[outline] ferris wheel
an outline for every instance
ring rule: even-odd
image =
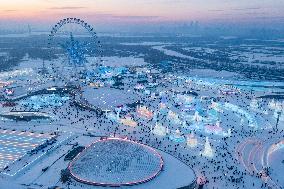
[[[57,73],[61,75],[63,71],[68,72],[79,72],[85,69],[91,69],[96,66],[102,63],[101,57],[102,51],[101,44],[93,27],[89,24],[83,20],[78,18],[66,18],[61,20],[53,26],[48,38],[48,47],[50,51],[50,55],[51,59],[57,59],[57,61],[53,62],[51,66],[53,70],[53,73]]]

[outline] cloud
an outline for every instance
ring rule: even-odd
[[[214,12],[222,12],[226,10],[222,9],[214,9],[216,10],[212,9],[214,10],[209,10],[207,11]]]
[[[13,12],[18,11],[14,9],[10,9],[8,10],[3,10],[3,12]]]
[[[230,10],[236,11],[240,11],[253,10],[258,10],[262,8],[260,7],[248,7],[246,8],[231,8]]]
[[[63,7],[51,7],[48,9],[57,10],[71,10],[80,9],[84,9],[87,7],[73,6],[65,6]]]
[[[249,7],[245,8],[235,8],[221,9],[212,9],[207,11],[214,12],[218,12],[233,11],[244,11],[255,10],[259,10],[262,8],[260,7]]]
[[[135,19],[139,20],[137,19],[141,20],[142,18],[142,20],[147,19],[157,19],[161,17],[157,16],[121,16],[113,15],[110,17],[117,19],[130,19],[137,20]]]

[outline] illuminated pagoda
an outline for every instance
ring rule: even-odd
[[[198,111],[195,111],[194,118],[193,118],[195,122],[201,122],[202,120],[202,116],[200,116]]]
[[[201,153],[200,151],[200,155],[210,158],[213,158],[214,156],[214,151],[212,147],[211,146],[210,141],[209,143],[209,139],[210,138],[206,137],[206,141],[204,147],[204,149]]]
[[[152,119],[153,117],[153,113],[145,106],[138,106],[136,110],[137,111],[137,115],[140,117],[148,119]]]
[[[160,136],[166,136],[167,132],[167,128],[163,126],[161,125],[163,124],[157,123],[156,124],[153,130],[152,131],[153,134]]]
[[[171,135],[170,136],[169,138],[173,141],[176,142],[184,142],[185,141],[185,137],[183,136],[182,135],[179,129],[175,129],[177,130]]]
[[[121,118],[120,120],[120,124],[121,123],[124,125],[132,127],[136,127],[137,126],[137,122],[134,121],[130,115],[126,115],[125,118]]]
[[[168,113],[167,118],[168,120],[175,124],[180,124],[181,122],[181,121],[178,116],[179,115],[174,112],[170,110]]]
[[[191,148],[195,148],[198,144],[198,141],[194,134],[195,133],[192,133],[188,135],[187,138],[187,146]]]

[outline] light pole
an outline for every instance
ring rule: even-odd
[[[282,112],[279,110],[278,112],[277,110],[277,115],[276,128],[275,126],[277,132],[278,130],[278,126],[280,117]]]

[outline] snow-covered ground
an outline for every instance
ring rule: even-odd
[[[202,60],[197,58],[196,58],[186,55],[183,54],[172,50],[166,49],[165,46],[156,46],[152,47],[153,49],[161,51],[167,55],[176,57],[183,58],[190,60]]]
[[[32,98],[43,100],[44,105],[35,107],[40,112],[46,112],[59,118],[48,122],[34,120],[29,122],[10,120],[0,120],[0,129],[41,133],[69,133],[63,143],[55,143],[48,146],[54,150],[44,155],[22,172],[12,177],[5,175],[5,171],[0,170],[0,186],[5,188],[14,187],[47,188],[51,186],[60,186],[64,188],[100,188],[80,183],[71,178],[67,183],[60,182],[61,171],[67,168],[70,162],[63,160],[67,153],[77,146],[86,146],[103,136],[113,136],[124,137],[155,148],[162,155],[164,162],[164,170],[152,180],[143,184],[125,188],[173,189],[190,184],[193,177],[200,178],[206,178],[205,188],[211,189],[215,188],[239,188],[260,189],[266,181],[268,186],[284,187],[280,174],[283,163],[282,151],[275,151],[270,160],[272,169],[270,177],[271,181],[258,173],[268,174],[265,166],[261,164],[269,146],[283,139],[284,119],[283,114],[283,100],[275,99],[257,98],[263,95],[277,94],[277,90],[282,86],[281,82],[275,83],[273,90],[267,89],[271,82],[251,82],[230,80],[230,77],[237,76],[233,73],[225,71],[219,73],[225,75],[225,79],[216,79],[208,76],[209,70],[203,70],[203,75],[208,77],[200,77],[198,70],[193,70],[194,77],[176,75],[172,73],[163,73],[156,69],[155,73],[150,71],[152,67],[141,58],[104,57],[104,65],[113,67],[130,66],[131,71],[120,75],[124,86],[119,89],[114,89],[112,83],[108,83],[107,79],[95,76],[91,81],[80,80],[81,90],[84,98],[94,105],[102,109],[106,108],[111,111],[102,115],[97,112],[78,107],[74,104],[72,95],[66,94],[68,97],[64,102],[46,103],[44,95],[39,95]],[[63,86],[65,78],[61,75],[68,75],[72,67],[65,68],[60,58],[54,62],[46,62],[47,68],[53,64],[59,65],[63,74],[54,77],[55,82],[50,78],[43,78],[38,72],[42,62],[38,60],[30,60],[27,56],[25,61],[12,71],[0,73],[0,81],[13,81],[15,92],[11,99],[17,99],[17,96],[27,94],[29,86],[33,85],[33,90],[39,90],[56,85]],[[33,100],[26,98],[15,100],[15,104],[5,104],[5,100],[1,102],[1,110],[9,111],[14,110],[26,110],[30,102],[33,110]],[[141,44],[148,45],[168,55],[193,60],[193,58],[165,48],[164,44]],[[17,168],[23,167],[34,160],[25,158],[18,161]],[[90,84],[98,81],[105,84],[100,89],[94,89]],[[1,134],[2,142],[10,143],[15,141]],[[258,90],[254,91],[252,85],[262,85],[267,90]],[[5,157],[14,147],[8,146],[3,152]],[[140,103],[138,107],[127,107],[138,99]],[[123,105],[119,112],[117,105]],[[75,91],[79,96],[81,91]],[[247,86],[241,87],[237,84]],[[57,97],[52,99],[58,101]]]
[[[97,89],[89,88],[85,88],[83,92],[82,93],[82,98],[87,99],[88,103],[99,108],[103,110],[112,110],[121,105],[130,104],[135,102],[139,100],[138,96],[134,93],[133,95],[133,91],[123,91],[118,89],[108,88],[101,88]]]

